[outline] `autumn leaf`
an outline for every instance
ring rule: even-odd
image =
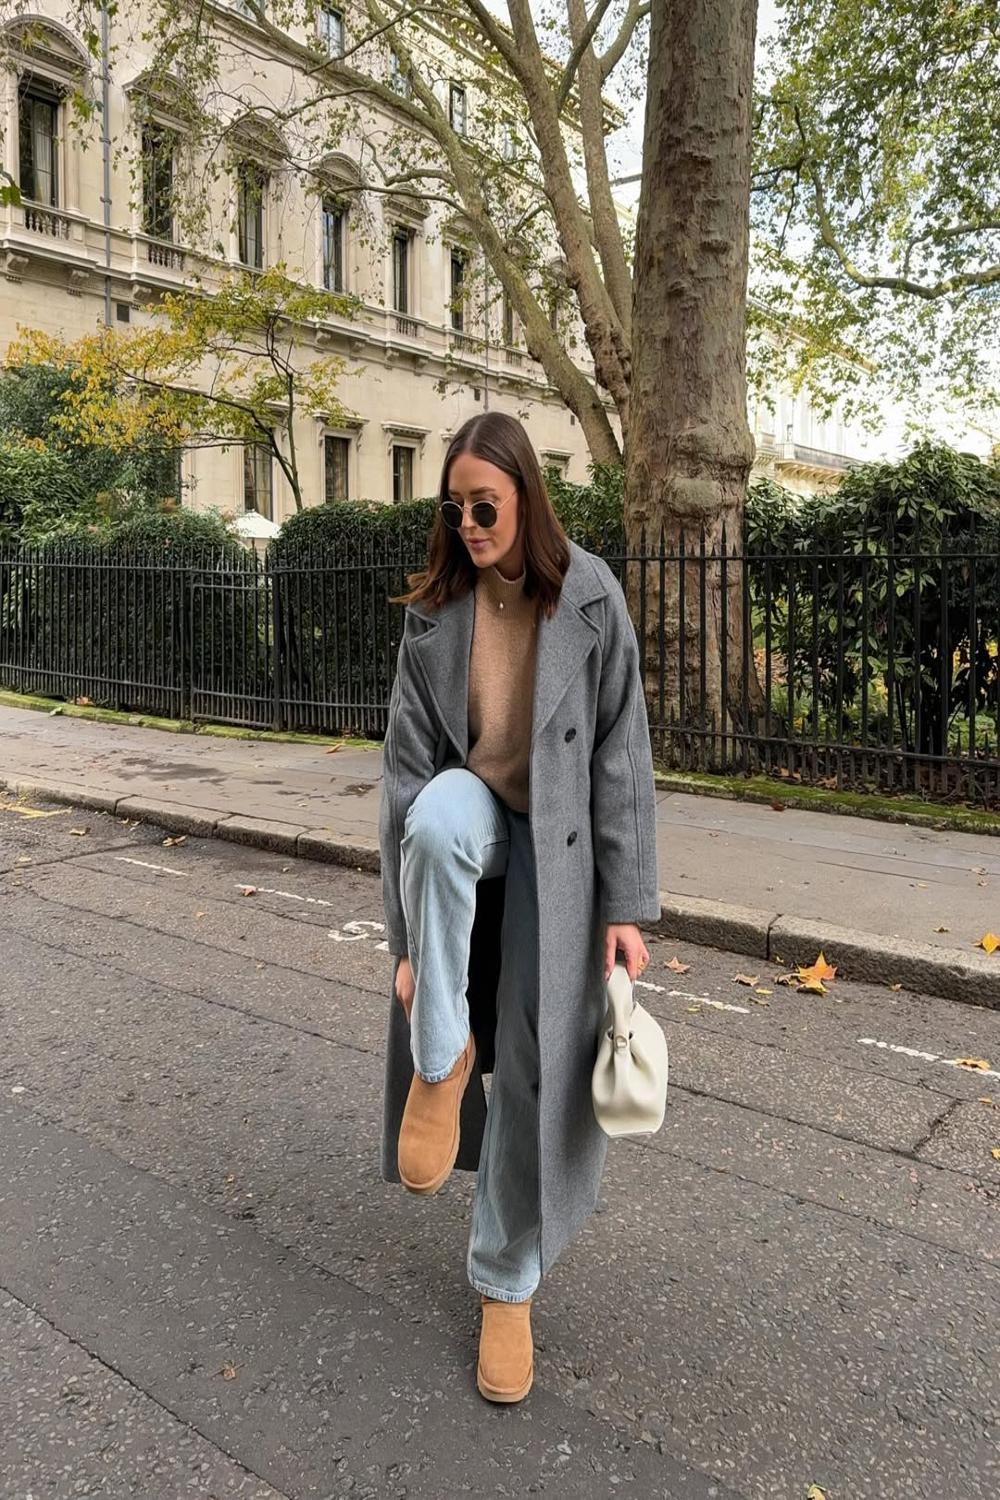
[[[821,995],[826,995],[828,991],[820,979],[814,977],[799,983],[798,988],[799,992],[813,993]]]
[[[735,982],[748,987],[752,988],[756,986],[759,980],[759,976],[750,976],[742,973],[738,973],[733,976]]]
[[[838,969],[826,961],[824,953],[820,952],[817,959],[813,965],[808,967],[800,967],[797,972],[800,986],[809,984],[814,981],[820,983],[834,979]]]
[[[237,1376],[237,1367],[231,1364],[224,1365],[220,1372],[225,1380],[234,1380]]]
[[[241,894],[245,897],[251,896],[257,893],[257,888],[249,885],[240,886]]]
[[[757,987],[755,992],[757,995],[770,996],[773,992],[769,987]]]
[[[984,949],[987,954],[991,954],[1000,948],[1000,937],[991,932],[987,932],[978,942],[976,945]]]
[[[703,1007],[699,1005],[692,1005],[685,1008],[688,1013],[692,1013],[701,1014]]]
[[[690,965],[682,963],[676,955],[670,960],[663,965],[673,972],[679,974],[687,973],[690,969]]]
[[[73,828],[69,830],[70,835],[83,837],[89,833],[89,827]]]
[[[806,1500],[826,1500],[826,1491],[814,1484],[809,1486],[806,1496]]]
[[[797,977],[793,973],[775,975],[773,982],[778,985],[789,987],[795,986],[797,982]]]
[[[1000,1161],[1000,1147],[996,1147],[991,1149],[991,1155],[994,1160]]]
[[[177,836],[169,836],[163,840],[163,847],[174,847],[182,845],[186,842],[187,835],[181,835]]]
[[[989,1061],[980,1058],[968,1057],[952,1059],[953,1065],[965,1068],[971,1071],[991,1071],[991,1066]]]
[[[893,983],[888,986],[892,992],[898,992],[902,990],[902,983]]]

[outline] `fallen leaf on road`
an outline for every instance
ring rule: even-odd
[[[759,992],[755,992],[755,995],[751,997],[753,1003],[759,1006],[767,1007],[769,1003],[768,999],[760,998]]]
[[[782,812],[786,810],[785,804],[777,801],[772,801],[770,805],[771,809],[777,812]]]
[[[976,945],[984,949],[987,954],[991,954],[1000,947],[1000,937],[990,931],[980,939]]]
[[[769,988],[763,987],[757,987],[755,992],[757,995],[768,996],[772,995],[773,991]]]
[[[799,983],[798,988],[799,992],[813,993],[822,995],[826,995],[828,991],[820,978],[813,977],[805,981]]]
[[[893,983],[888,986],[892,992],[896,992],[901,991],[902,987],[902,983]]]
[[[234,1380],[237,1376],[237,1367],[231,1364],[224,1365],[220,1372],[225,1380]]]
[[[805,985],[814,981],[821,982],[834,979],[838,969],[826,961],[824,953],[820,952],[817,959],[813,965],[808,967],[800,967],[797,972],[800,985]]]
[[[174,847],[182,845],[186,842],[187,835],[181,835],[177,836],[169,836],[163,840],[163,847]]]
[[[795,975],[790,973],[775,975],[773,983],[783,986],[791,987],[796,985],[797,979]]]
[[[203,911],[199,911],[195,913],[196,919],[201,919],[205,917],[206,913]]]
[[[989,882],[985,879],[981,879],[977,881],[977,887],[986,887]]]
[[[340,744],[329,747],[325,752],[327,754],[331,754],[336,753],[342,748]]]
[[[69,830],[70,835],[77,836],[85,836],[90,833],[89,827],[84,827],[80,828],[73,828]]]
[[[816,1485],[810,1485],[806,1496],[806,1500],[826,1500],[826,1491]]]
[[[664,966],[673,972],[680,974],[688,973],[690,965],[682,963],[675,955],[670,961],[666,962]]]
[[[703,1008],[699,1005],[693,1005],[686,1008],[687,1013],[701,1013]]]
[[[1000,1108],[995,1102],[991,1096],[980,1096],[977,1102],[995,1108]]]
[[[254,895],[257,891],[257,888],[252,886],[247,885],[240,888],[241,894],[245,897]]]
[[[74,704],[78,706],[92,706],[92,700],[85,696],[80,696],[73,699]]]
[[[1000,1161],[1000,1147],[996,1147],[991,1149],[991,1155],[993,1159]]]
[[[49,716],[60,716],[63,712],[62,708],[57,707],[49,711]]]
[[[951,930],[946,926],[939,926],[934,930],[938,933],[945,933]]]
[[[967,1057],[969,1058],[957,1058],[953,1060],[954,1065],[965,1068],[972,1071],[991,1071],[991,1064],[986,1059]]]
[[[733,976],[735,982],[745,986],[752,987],[756,986],[760,976],[749,976],[740,972]]]

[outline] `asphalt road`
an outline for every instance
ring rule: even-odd
[[[391,958],[379,945],[380,889],[372,876],[192,838],[167,848],[157,830],[63,808],[35,817],[0,797],[0,1496],[4,1500],[76,1497],[290,1497],[614,1496],[804,1500],[812,1484],[829,1500],[976,1500],[999,1493],[997,1320],[1000,1284],[1000,1013],[886,989],[836,983],[822,997],[777,986],[777,966],[656,942],[641,997],[666,1027],[672,1057],[668,1119],[654,1140],[612,1143],[600,1209],[540,1288],[535,1304],[536,1386],[519,1407],[493,1408],[474,1389],[478,1302],[464,1275],[473,1176],[459,1173],[428,1202],[380,1181],[376,1163]],[[992,1061],[992,1073],[953,1065],[956,1057]]]

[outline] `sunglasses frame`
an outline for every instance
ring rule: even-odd
[[[465,517],[467,504],[472,511],[474,524],[482,530],[490,530],[495,526],[501,509],[519,493],[516,487],[507,497],[498,503],[485,500],[477,500],[470,503],[450,499],[440,502],[438,507],[441,514],[443,523],[451,530],[456,532],[460,531]],[[486,526],[475,518],[475,509],[477,505],[491,505],[496,513],[493,520]],[[457,526],[453,526],[446,518],[444,510],[445,505],[456,506],[461,506],[462,512],[462,517]]]

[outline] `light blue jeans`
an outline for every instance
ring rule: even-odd
[[[509,807],[488,785],[467,768],[449,768],[440,772],[421,789],[408,810],[401,846],[401,891],[415,991],[410,1020],[410,1041],[415,1071],[430,1083],[445,1078],[464,1048],[471,1028],[466,990],[478,879],[506,875],[494,1065],[475,1191],[466,1269],[472,1286],[492,1299],[516,1302],[530,1298],[540,1281],[537,986],[538,950],[536,879],[528,816]]]

